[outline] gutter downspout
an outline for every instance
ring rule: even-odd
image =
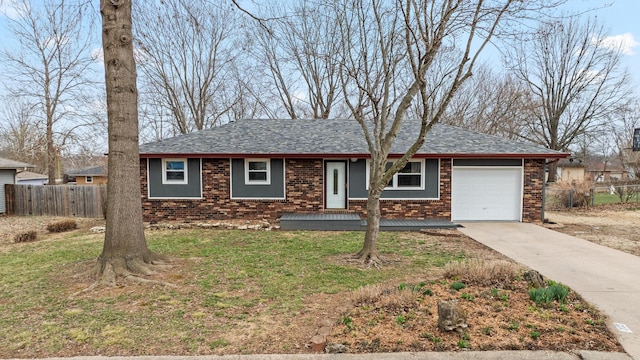
[[[543,167],[543,175],[542,179],[543,183],[542,188],[542,207],[541,212],[542,220],[541,218],[543,225],[545,222],[545,216],[546,196],[546,180],[547,168],[547,164],[546,161]]]

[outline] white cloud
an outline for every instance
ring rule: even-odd
[[[93,49],[90,51],[90,56],[92,60],[96,63],[103,65],[104,63],[104,56],[103,49],[102,47],[98,47]]]
[[[95,47],[90,52],[90,57],[95,63],[103,65],[104,63],[104,51],[102,47]],[[148,62],[150,59],[143,51],[138,49],[139,48],[134,48],[134,56],[136,63]]]
[[[607,47],[615,49],[620,49],[623,54],[628,55],[634,55],[633,48],[640,46],[640,43],[634,39],[633,33],[625,33],[623,34],[606,37],[602,39],[602,44]]]
[[[0,15],[13,19],[17,19],[23,16],[28,11],[29,5],[27,1],[19,0],[0,0]]]

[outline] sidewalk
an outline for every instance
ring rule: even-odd
[[[526,266],[538,271],[546,277],[567,285],[577,292],[587,301],[594,305],[609,316],[609,326],[629,355],[636,360],[640,359],[640,257],[602,246],[532,224],[522,223],[464,223],[460,231],[472,238]]]

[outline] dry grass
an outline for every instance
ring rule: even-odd
[[[401,309],[408,309],[413,307],[415,302],[415,294],[413,294],[413,290],[404,284],[394,288],[387,285],[377,284],[373,284],[362,287],[354,291],[350,295],[351,302],[357,306],[378,304],[381,308],[393,311]]]
[[[445,265],[444,270],[444,277],[450,279],[455,279],[463,282],[468,285],[491,286],[503,288],[508,285],[513,283],[515,279],[522,274],[523,267],[515,263],[503,260],[491,260],[487,261],[480,259],[468,259],[462,261],[452,262]]]

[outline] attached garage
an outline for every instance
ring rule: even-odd
[[[452,221],[522,221],[523,175],[522,159],[510,160],[495,160],[489,161],[467,160],[455,161],[452,170]]]

